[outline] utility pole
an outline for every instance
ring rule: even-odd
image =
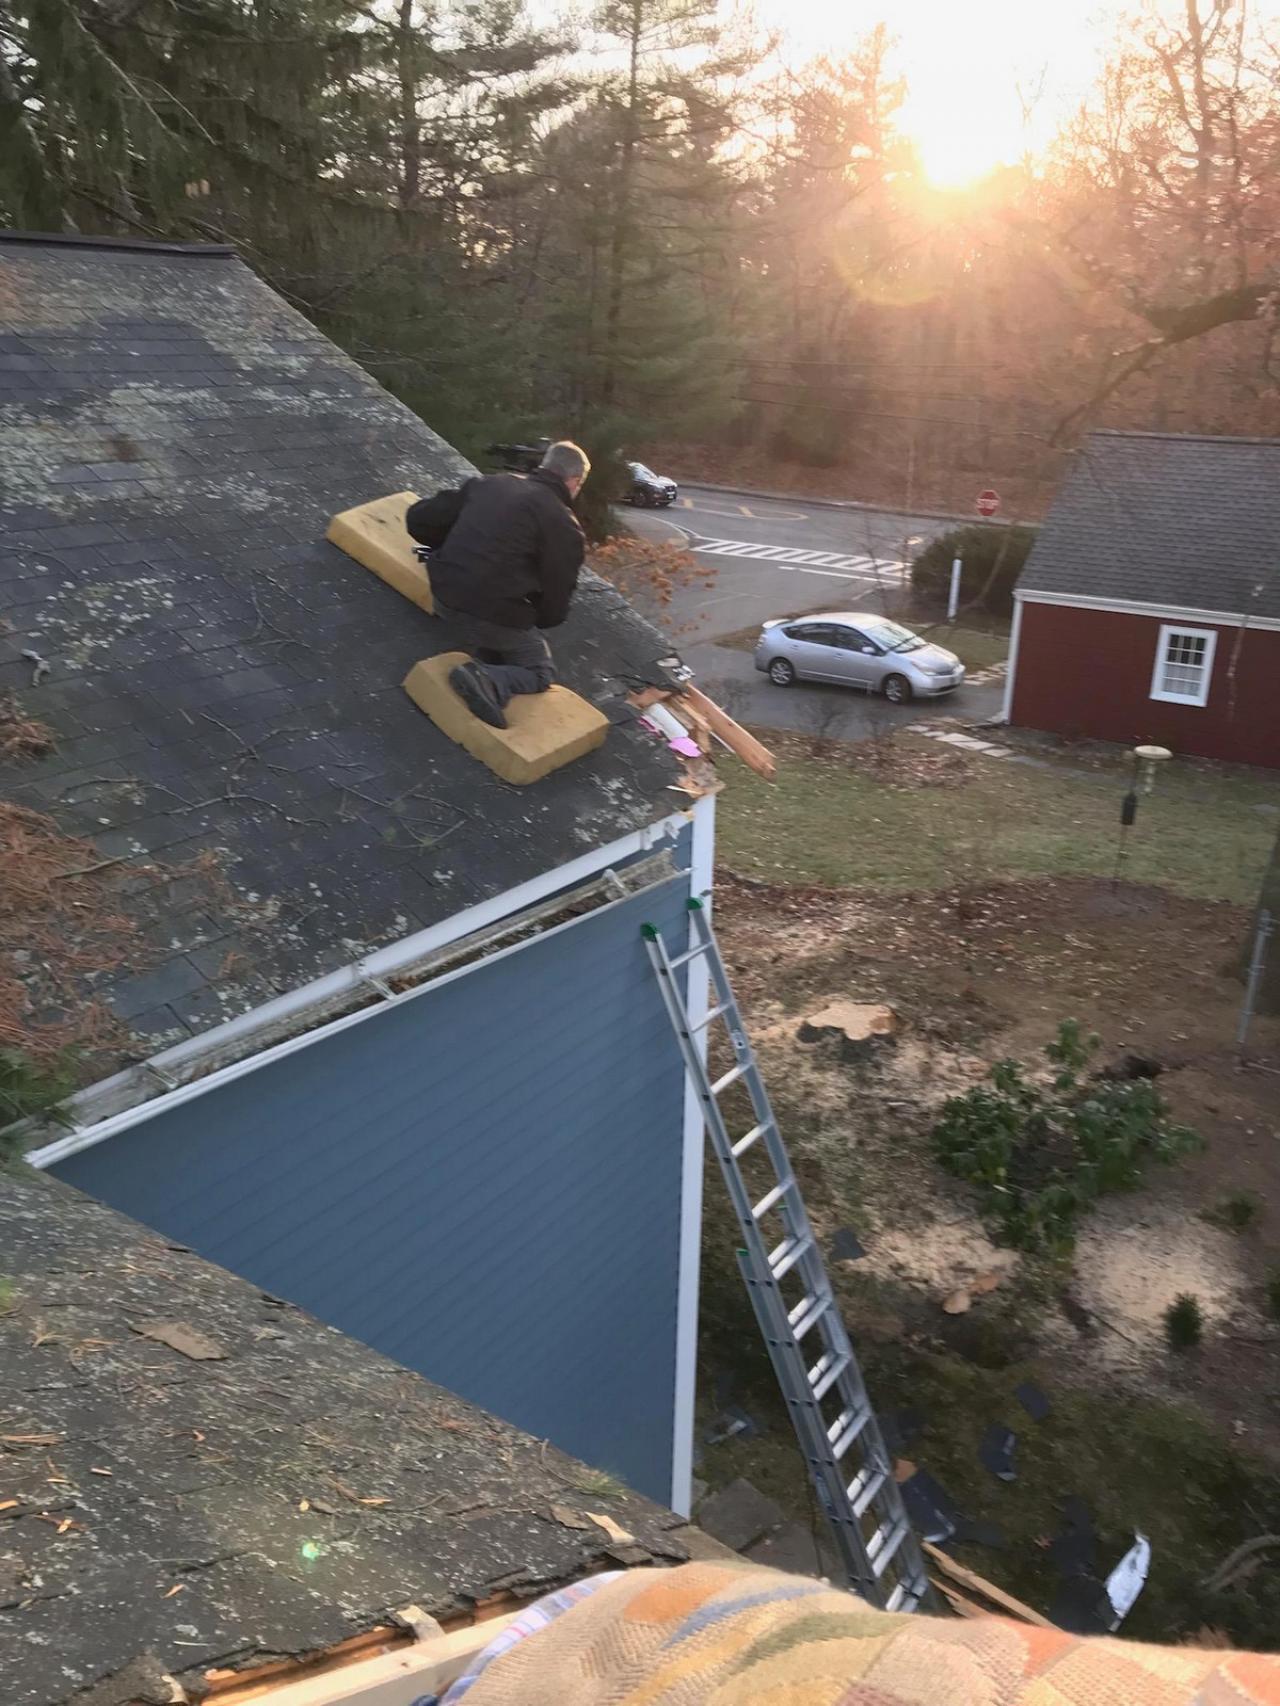
[[[1273,922],[1280,918],[1280,830],[1278,830],[1267,868],[1263,875],[1256,909],[1251,923],[1249,937],[1241,949],[1241,965],[1250,967],[1257,929],[1264,915],[1268,915]],[[1260,1012],[1280,1012],[1280,952],[1271,952],[1260,975],[1255,1004]]]
[[[1248,970],[1245,993],[1236,1037],[1239,1059],[1244,1060],[1246,1041],[1268,957],[1268,948],[1274,926],[1272,914],[1264,906],[1259,912],[1256,923],[1253,947]]]

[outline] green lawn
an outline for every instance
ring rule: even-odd
[[[941,622],[933,624],[905,617],[904,622],[915,629],[931,642],[952,651],[958,655],[971,674],[1007,660],[1009,651],[1009,623],[999,618],[969,617],[963,623],[951,624]]]
[[[808,755],[805,741],[764,735],[778,753],[778,780],[770,785],[731,759],[720,761],[727,786],[720,802],[718,843],[721,861],[742,874],[775,881],[901,890],[1045,875],[1111,875],[1115,865],[1121,799],[1129,782],[1121,761],[1080,774],[1067,762],[1039,768],[974,755],[968,779],[949,787],[895,787],[849,766],[834,742],[818,757]],[[1158,774],[1153,795],[1142,795],[1123,875],[1128,881],[1156,883],[1192,896],[1247,903],[1254,898],[1276,832],[1280,782],[1259,772],[1221,770],[1175,761]],[[950,751],[918,735],[894,736],[907,750]]]

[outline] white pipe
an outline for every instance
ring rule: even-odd
[[[954,620],[958,609],[962,571],[962,559],[957,555],[953,560],[951,575],[947,617],[948,621]]]
[[[1007,726],[1010,722],[1023,612],[1023,602],[1022,595],[1015,591],[1014,596],[1014,612],[1010,640],[1010,650],[1006,674],[1001,719]]]

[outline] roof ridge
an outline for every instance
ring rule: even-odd
[[[91,234],[1,230],[0,244],[6,243],[180,255],[195,258],[235,258],[237,252],[231,244],[188,242],[105,236]]]
[[[1267,437],[1259,435],[1227,435],[1198,432],[1176,432],[1141,429],[1107,428],[1095,428],[1090,431],[1089,438],[1111,437],[1219,444],[1247,444],[1280,447],[1280,437]]]

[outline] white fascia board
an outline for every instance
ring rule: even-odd
[[[678,1257],[671,1507],[679,1516],[691,1515],[702,1219],[704,1120],[701,1102],[691,1078],[685,1075],[680,1223]],[[716,796],[710,793],[699,800],[694,808],[690,896],[710,910],[713,878]],[[689,963],[686,1003],[691,1021],[696,1026],[708,1012],[709,969],[705,956]],[[695,1032],[705,1061],[707,1031]],[[690,922],[689,947],[697,945]]]

